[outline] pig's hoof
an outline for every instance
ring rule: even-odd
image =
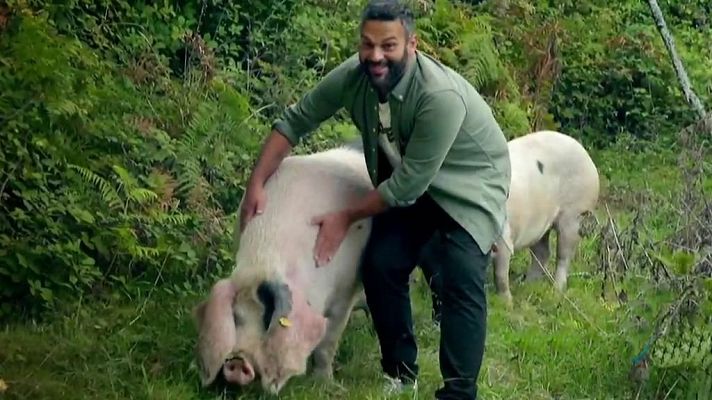
[[[567,287],[567,280],[568,279],[564,278],[557,277],[554,282],[554,286],[557,291],[561,293],[565,292]]]
[[[500,293],[500,297],[503,305],[504,305],[505,309],[510,310],[513,308],[513,297],[511,293],[512,292],[507,291],[507,292]]]
[[[333,368],[330,367],[332,366],[316,365],[314,368],[313,372],[313,376],[320,380],[324,380],[329,381],[333,379]]]

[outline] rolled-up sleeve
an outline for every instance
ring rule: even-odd
[[[460,130],[467,112],[461,95],[453,90],[443,90],[426,95],[415,119],[414,127],[401,164],[394,171],[390,178],[382,182],[377,189],[386,203],[392,207],[411,205],[424,193],[437,174],[449,150]]]
[[[335,114],[343,105],[342,97],[345,76],[348,67],[347,63],[343,63],[332,70],[323,78],[296,103],[286,108],[279,118],[274,121],[272,128],[283,134],[293,146],[298,144],[301,139],[315,130],[321,123]]]

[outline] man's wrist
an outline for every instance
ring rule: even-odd
[[[260,188],[264,186],[264,180],[259,173],[257,174],[253,174],[250,178],[247,183],[247,189],[250,190],[254,188]]]
[[[371,190],[368,194],[358,201],[355,205],[344,210],[344,212],[350,224],[359,220],[376,215],[388,208],[388,206],[377,190]]]
[[[354,208],[348,208],[343,211],[349,226],[361,219],[359,216],[358,210]]]

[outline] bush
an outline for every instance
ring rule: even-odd
[[[34,15],[23,9],[0,40],[0,84],[4,89],[0,99],[2,164],[7,166],[2,188],[2,260],[0,264],[0,301],[8,313],[10,301],[32,307],[54,305],[56,300],[74,297],[105,282],[138,279],[153,282],[160,277],[170,282],[184,281],[232,263],[229,244],[232,214],[238,203],[245,171],[264,126],[249,123],[252,110],[245,97],[229,85],[229,73],[207,78],[201,70],[192,70],[186,83],[169,79],[159,58],[145,55],[133,65],[153,65],[139,73],[137,68],[125,68],[122,75],[116,66],[78,40],[57,34],[44,14]]]
[[[566,1],[553,3],[542,0],[515,0],[506,2],[486,2],[479,7],[483,12],[498,16],[492,20],[497,42],[504,59],[509,60],[519,74],[519,84],[526,96],[530,92],[535,104],[543,106],[562,130],[586,140],[591,146],[605,147],[615,142],[622,133],[646,140],[663,137],[671,141],[678,130],[695,119],[682,95],[666,50],[645,2],[580,2]],[[711,99],[712,89],[709,85],[712,60],[699,56],[710,52],[703,49],[709,41],[709,34],[703,34],[703,26],[692,28],[686,23],[687,17],[680,19],[673,17],[668,22],[697,93],[705,101]],[[679,15],[681,9],[705,11],[699,19],[704,21],[710,10],[700,3],[688,6],[667,5],[666,14]],[[543,80],[541,72],[550,72]]]

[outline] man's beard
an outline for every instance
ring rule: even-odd
[[[367,60],[361,60],[361,69],[366,74],[374,88],[382,92],[390,91],[400,80],[404,73],[408,62],[407,50],[400,61],[393,61],[386,59],[379,63],[373,63]],[[376,77],[372,76],[369,67],[378,65],[385,66],[388,68],[386,75],[381,77]]]

